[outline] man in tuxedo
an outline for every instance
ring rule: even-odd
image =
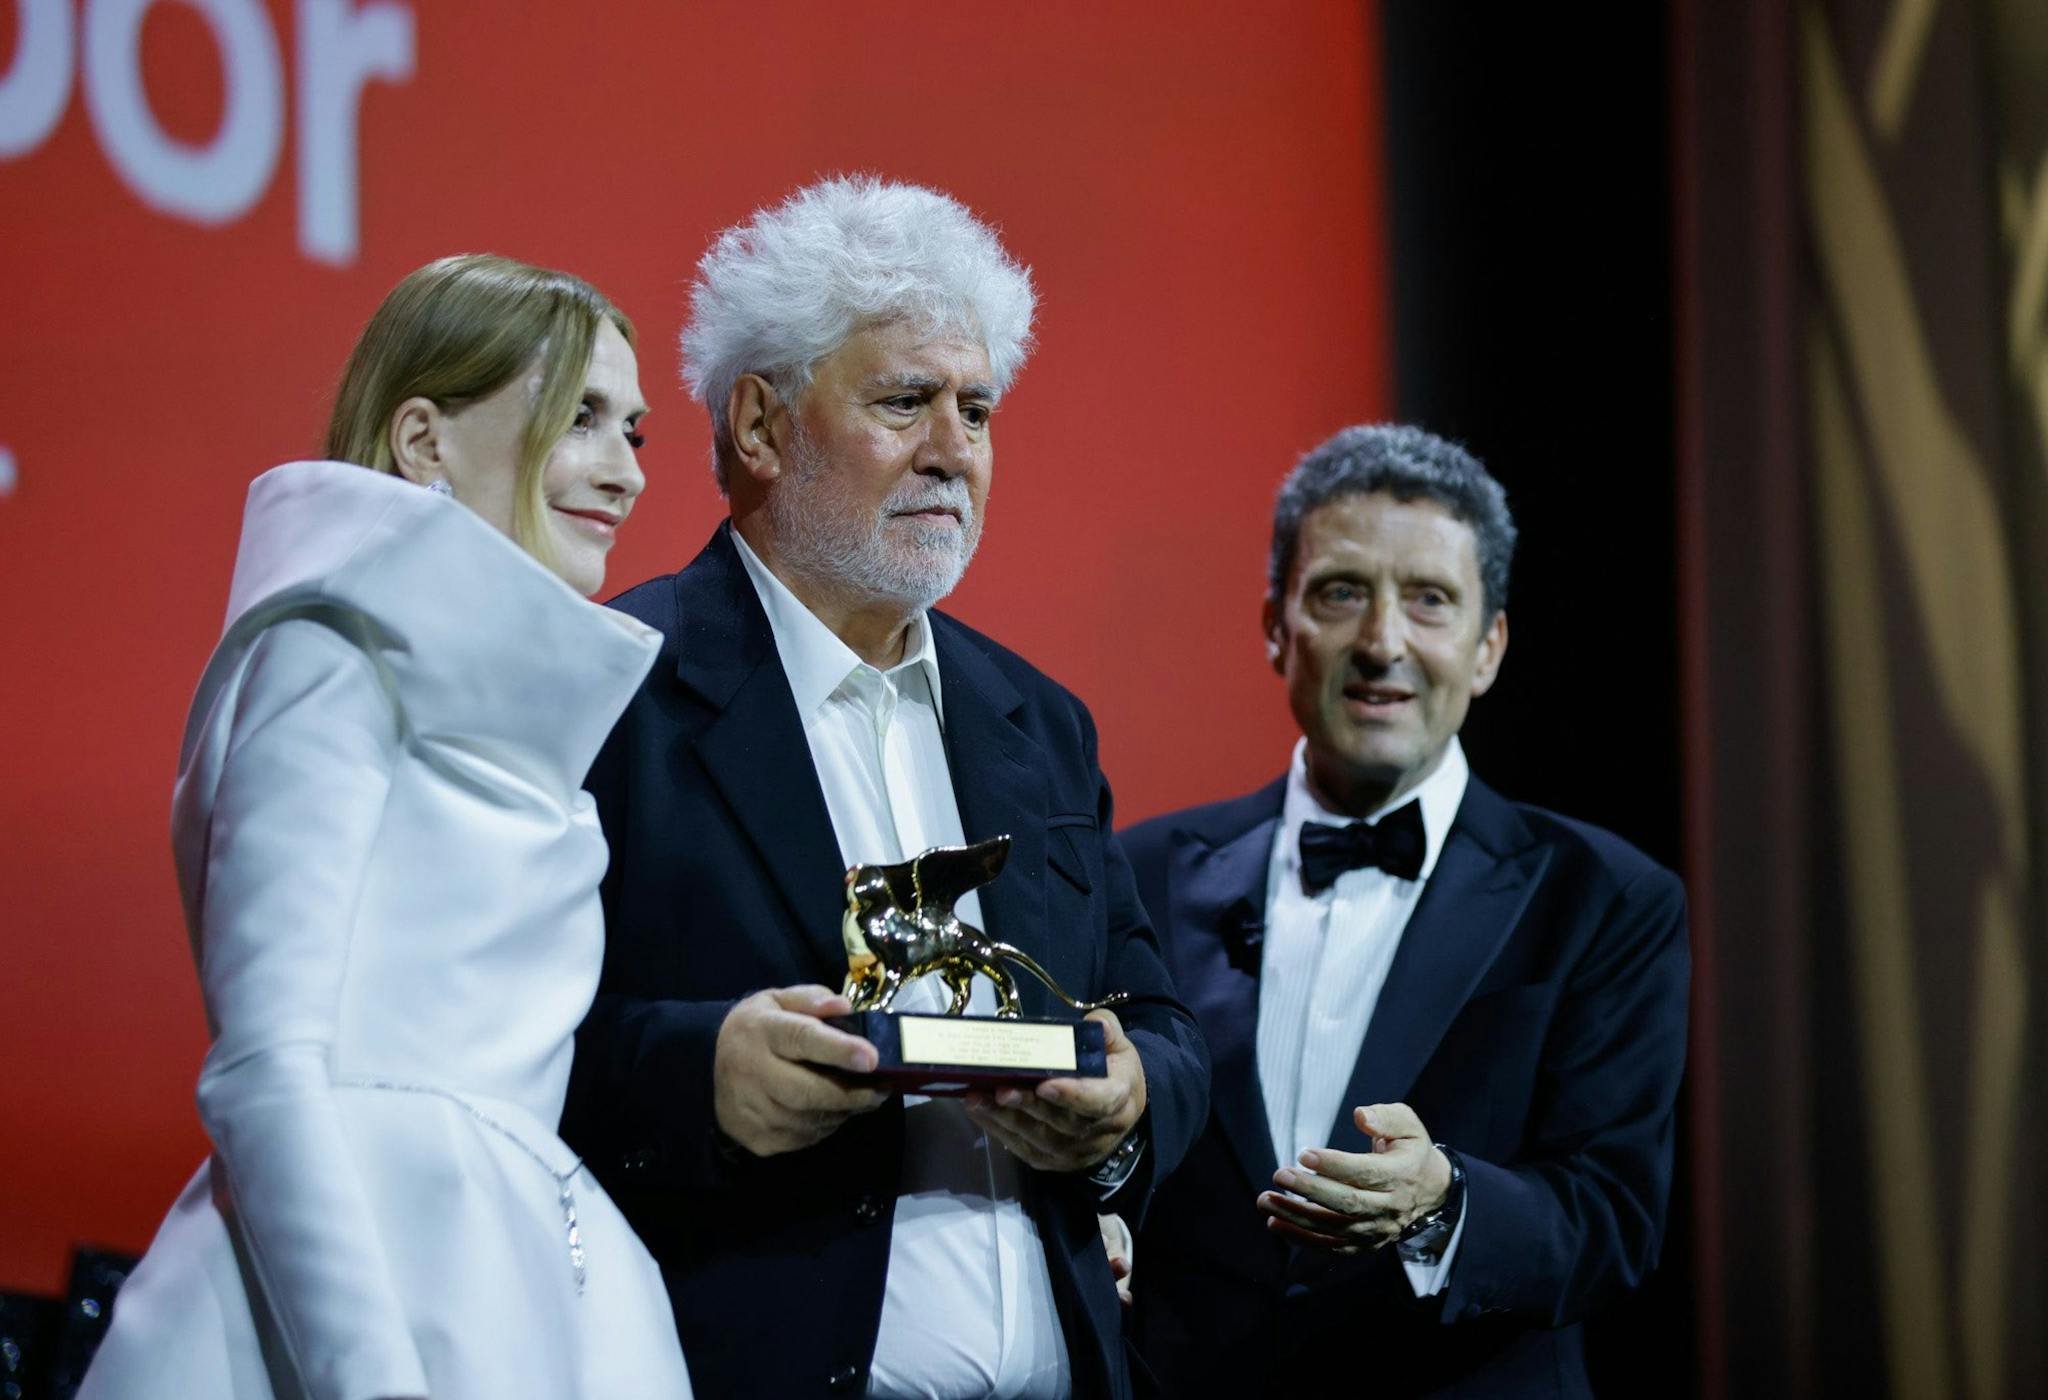
[[[579,1036],[565,1129],[660,1261],[697,1391],[702,1395],[1124,1396],[1131,1388],[1117,1294],[1095,1230],[1098,1208],[1137,1210],[1198,1134],[1206,1111],[1207,1057],[1189,1013],[1177,1002],[1118,845],[1090,716],[1078,700],[993,641],[932,609],[965,570],[982,527],[993,460],[992,416],[1025,355],[1033,302],[1028,276],[964,207],[938,192],[858,178],[819,182],[722,235],[701,262],[684,339],[687,381],[712,416],[714,465],[730,514],[689,567],[634,588],[614,605],[662,631],[666,646],[589,777],[613,856],[604,887],[608,940],[600,994]],[[1012,843],[1001,875],[956,905],[965,920],[1026,951],[1079,999],[1130,994],[1104,1023],[1109,1074],[946,1100],[893,1095],[875,1086],[876,1048],[829,1022],[848,1011],[841,927],[847,868],[1006,834]],[[928,978],[896,1001],[897,1011],[943,1006]],[[1054,1011],[1036,983],[1024,989],[1027,1016]],[[969,1011],[994,1009],[983,979]]]
[[[1497,796],[1469,771],[1457,735],[1471,701],[1491,686],[1507,650],[1506,587],[1515,531],[1502,489],[1464,449],[1410,427],[1347,428],[1303,458],[1278,493],[1264,621],[1268,650],[1302,734],[1285,774],[1256,793],[1146,821],[1124,843],[1177,985],[1200,1021],[1214,1060],[1211,1119],[1189,1158],[1155,1197],[1131,1261],[1137,1343],[1169,1395],[1308,1394],[1322,1381],[1365,1395],[1586,1396],[1579,1319],[1641,1282],[1659,1255],[1671,1167],[1674,1102],[1683,1065],[1689,965],[1678,879],[1610,833]]]

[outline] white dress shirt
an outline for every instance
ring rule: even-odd
[[[878,1340],[869,1375],[869,1395],[892,1397],[1053,1397],[1071,1390],[1070,1368],[1042,1243],[1021,1198],[1021,1165],[1003,1146],[988,1140],[955,1100],[906,1096],[906,1142]],[[765,611],[796,703],[845,865],[896,862],[935,846],[966,843],[943,742],[941,679],[930,627],[922,612],[912,620],[902,661],[884,673],[866,664],[774,575],[735,530],[732,537]],[[895,1002],[899,1010],[942,1011],[949,1000],[935,976],[908,986]],[[976,978],[969,1013],[993,1015],[995,1002],[988,980]],[[983,927],[977,894],[969,892],[955,906],[964,921]]]
[[[1419,878],[1406,881],[1373,867],[1343,872],[1332,886],[1313,896],[1303,892],[1298,843],[1304,821],[1344,825],[1359,819],[1330,812],[1316,799],[1307,782],[1305,740],[1296,744],[1269,868],[1257,1022],[1256,1056],[1277,1163],[1297,1167],[1300,1152],[1327,1146],[1338,1114],[1355,1107],[1342,1102],[1379,996],[1406,927],[1436,864],[1468,784],[1469,766],[1454,736],[1438,765],[1418,788],[1363,818],[1370,823],[1412,800],[1419,800],[1427,844]],[[1443,1288],[1463,1230],[1463,1216],[1436,1264],[1403,1262],[1416,1296],[1428,1296]]]

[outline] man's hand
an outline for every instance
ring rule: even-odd
[[[1325,1148],[1302,1152],[1299,1167],[1282,1167],[1273,1177],[1280,1190],[1262,1193],[1257,1200],[1271,1230],[1299,1243],[1349,1254],[1386,1245],[1396,1239],[1408,1224],[1440,1206],[1451,1185],[1450,1163],[1434,1144],[1416,1114],[1405,1103],[1354,1108],[1355,1123],[1373,1139],[1373,1151],[1364,1155]]]
[[[1098,1166],[1139,1121],[1147,1102],[1141,1058],[1113,1012],[1098,1010],[1087,1016],[1105,1025],[1106,1078],[1060,1078],[1042,1082],[1031,1091],[1012,1088],[967,1094],[964,1102],[971,1118],[1020,1160],[1041,1171],[1078,1172]]]
[[[838,1129],[849,1117],[876,1109],[890,1096],[886,1090],[848,1082],[840,1075],[864,1075],[876,1069],[879,1055],[868,1041],[825,1024],[823,1019],[851,1012],[849,1000],[821,985],[763,990],[737,1003],[719,1028],[714,1059],[714,1109],[718,1128],[741,1147],[757,1156],[775,1155],[814,1145]]]
[[[1119,1214],[1098,1214],[1099,1229],[1121,1305],[1128,1307],[1132,1302],[1131,1286],[1133,1245],[1129,1227]]]

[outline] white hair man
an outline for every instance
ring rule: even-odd
[[[1138,1207],[1199,1131],[1206,1105],[1207,1056],[1173,992],[1116,844],[1090,718],[1082,704],[1018,657],[931,607],[958,583],[983,528],[993,461],[992,416],[1026,355],[1033,298],[1028,275],[965,207],[936,191],[867,179],[828,179],[722,235],[702,261],[683,342],[688,382],[712,415],[714,466],[731,514],[695,562],[616,601],[667,636],[664,654],[589,779],[612,847],[604,989],[581,1035],[567,1128],[661,1261],[694,1379],[705,1394],[1127,1395],[1119,1303],[1097,1235],[1096,1210]],[[1131,994],[1104,1022],[1109,1073],[948,1100],[895,1096],[872,1086],[875,1047],[827,1023],[841,1013],[843,871],[1001,833],[1013,840],[1004,874],[958,906],[963,917],[1027,951],[1079,998]]]

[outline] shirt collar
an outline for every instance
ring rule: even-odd
[[[1340,825],[1359,820],[1374,822],[1411,800],[1420,802],[1426,841],[1425,855],[1418,881],[1427,881],[1434,868],[1469,783],[1469,766],[1456,735],[1452,737],[1437,765],[1418,787],[1361,818],[1331,812],[1320,803],[1309,787],[1306,769],[1306,738],[1297,741],[1290,764],[1277,848],[1284,873],[1292,875],[1299,867],[1299,833],[1303,822],[1311,820]]]
[[[807,720],[836,692],[849,676],[867,664],[807,607],[756,554],[736,528],[728,531],[763,607],[800,716]],[[919,610],[910,620],[903,659],[883,675],[899,681],[912,670],[922,673],[929,689],[934,710],[943,716],[940,675],[933,636],[926,612]]]

